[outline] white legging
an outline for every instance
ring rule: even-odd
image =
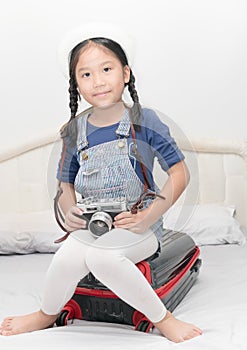
[[[146,279],[135,264],[145,259],[155,253],[158,247],[158,242],[156,236],[149,231],[142,234],[137,234],[127,230],[121,229],[114,229],[96,239],[86,230],[80,230],[71,234],[55,254],[48,270],[44,289],[44,293],[41,308],[44,313],[51,315],[58,314],[66,303],[72,296],[79,281],[90,272],[100,281],[120,298],[137,310],[144,314],[147,318],[153,322],[158,322],[163,319],[166,313],[166,308]]]

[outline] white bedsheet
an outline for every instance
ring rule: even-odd
[[[157,350],[174,348],[194,350],[247,350],[247,344],[247,263],[247,246],[231,245],[222,245],[218,246],[207,246],[201,247],[201,255],[203,263],[199,277],[194,286],[174,312],[174,315],[181,319],[191,322],[202,328],[204,335],[183,343],[175,344],[162,337],[157,330],[147,334],[133,330],[131,326],[74,320],[73,324],[63,327],[56,327],[27,334],[8,337],[0,336],[0,348],[4,350],[27,349],[71,349],[75,350],[88,349],[92,350],[96,349],[107,350],[112,349]],[[0,256],[0,277],[1,281],[0,298],[0,321],[7,315],[18,315],[31,312],[39,307],[45,273],[53,254],[31,254],[23,255]]]

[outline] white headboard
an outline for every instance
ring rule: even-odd
[[[237,140],[205,139],[196,140],[194,139],[191,145],[181,146],[188,155],[196,154],[198,169],[198,203],[218,203],[228,205],[234,205],[236,208],[236,217],[243,226],[247,227],[247,146],[247,142]]]
[[[247,142],[236,140],[200,139],[187,142],[177,140],[179,145],[184,151],[191,175],[191,180],[187,190],[182,199],[188,203],[215,203],[236,205],[236,217],[242,225],[247,227]],[[0,212],[9,212],[13,211],[22,212],[39,211],[48,209],[52,207],[54,197],[56,188],[56,171],[58,159],[61,151],[61,143],[59,139],[59,135],[52,134],[21,146],[0,153],[0,187],[1,191]],[[156,169],[156,176],[158,184],[164,181],[164,175],[162,180],[158,169]]]

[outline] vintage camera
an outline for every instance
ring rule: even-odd
[[[115,216],[121,212],[128,211],[128,205],[125,197],[100,199],[94,200],[96,199],[92,197],[87,197],[89,198],[81,199],[77,204],[78,207],[83,210],[82,218],[88,222],[87,228],[93,235],[97,237],[111,230],[113,221]]]

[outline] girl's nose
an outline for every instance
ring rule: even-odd
[[[105,84],[105,82],[101,74],[95,74],[94,77],[94,86],[95,88],[100,86],[104,86]]]

